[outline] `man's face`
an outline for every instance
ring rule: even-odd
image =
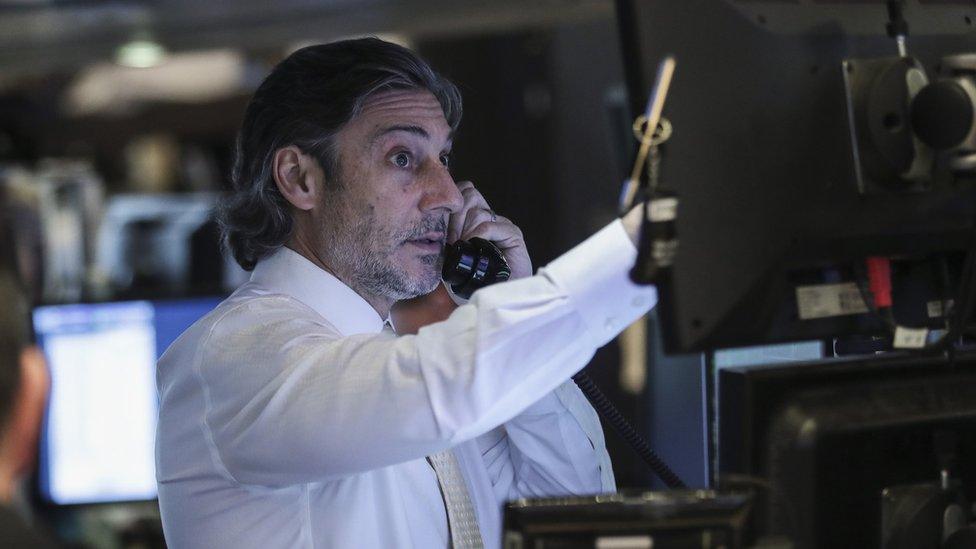
[[[398,301],[428,293],[438,284],[449,215],[462,207],[462,198],[447,167],[452,142],[451,129],[436,98],[428,90],[385,91],[375,95],[364,104],[362,112],[351,120],[337,135],[339,190],[327,192],[318,225],[322,239],[320,249],[332,268],[357,290]]]

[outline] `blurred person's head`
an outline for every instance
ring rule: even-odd
[[[220,216],[225,242],[239,264],[247,270],[285,244],[343,281],[379,310],[393,301],[428,293],[439,281],[440,261],[449,214],[459,209],[463,201],[447,167],[453,136],[462,116],[459,90],[413,53],[400,46],[372,38],[312,46],[297,51],[276,66],[256,92],[247,109],[238,140],[232,192]]]
[[[11,259],[13,251],[5,249],[0,254],[0,301],[0,503],[10,503],[20,481],[30,473],[35,462],[38,438],[49,387],[48,376],[43,354],[31,341],[28,301],[20,285],[20,279]],[[6,244],[5,239],[0,241],[0,247]]]

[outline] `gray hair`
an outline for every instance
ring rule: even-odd
[[[273,172],[273,157],[280,148],[292,145],[318,159],[328,181],[336,181],[339,170],[335,136],[345,124],[360,112],[365,101],[376,92],[398,89],[427,89],[438,99],[451,130],[457,130],[462,112],[461,96],[456,86],[433,70],[426,62],[406,48],[372,37],[307,47],[296,51],[276,66],[259,87],[248,105],[237,141],[232,180],[232,191],[218,211],[218,218],[224,244],[243,269],[252,270],[258,261],[276,250],[286,242],[293,230],[293,220],[289,205],[277,188]]]

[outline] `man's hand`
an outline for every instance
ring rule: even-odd
[[[448,244],[477,237],[492,241],[503,254],[510,267],[512,279],[532,276],[532,267],[521,230],[508,219],[493,212],[485,199],[470,181],[458,182],[458,187],[464,199],[464,203],[460,211],[450,217],[447,238]],[[442,283],[432,293],[395,303],[390,312],[392,323],[398,335],[415,334],[422,326],[445,320],[457,306]]]
[[[623,226],[628,236],[634,245],[638,246],[639,233],[643,216],[644,209],[642,203],[640,203],[633,207],[622,219]]]
[[[511,279],[527,277],[532,275],[532,266],[522,232],[517,226],[508,219],[493,212],[485,199],[469,180],[457,183],[464,199],[462,210],[450,216],[447,239],[448,244],[461,240],[467,240],[474,237],[479,237],[493,242],[504,255],[512,272]]]
[[[457,240],[459,231],[464,239],[476,236],[493,240],[493,238],[475,234],[471,228],[466,232],[465,221],[470,219],[475,228],[487,225],[493,230],[492,234],[507,233],[513,245],[505,250],[499,242],[495,242],[506,254],[506,258],[513,270],[513,278],[517,278],[512,260],[524,262],[523,273],[519,276],[530,276],[531,267],[520,229],[508,220],[498,216],[496,222],[492,223],[486,201],[470,182],[461,182],[459,186],[465,199],[465,206],[457,215],[451,217],[448,233],[448,242],[452,243]],[[398,335],[415,334],[422,326],[445,320],[457,307],[443,284],[439,284],[432,293],[412,299],[400,301],[394,304],[390,312],[393,325]],[[644,208],[639,204],[627,213],[622,220],[627,235],[636,246]]]

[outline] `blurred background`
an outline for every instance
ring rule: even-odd
[[[230,0],[203,2],[177,0],[0,0],[0,187],[16,230],[17,253],[33,282],[35,329],[49,359],[53,384],[37,476],[18,505],[70,547],[164,547],[153,483],[152,442],[155,417],[154,362],[177,335],[248,277],[221,252],[211,212],[227,187],[234,138],[249,96],[275,63],[302,45],[371,34],[412,47],[461,87],[466,115],[456,139],[452,161],[455,178],[473,180],[495,208],[522,226],[536,266],[543,265],[612,219],[620,187],[634,149],[614,2],[607,0]],[[690,486],[707,484],[703,356],[662,357],[653,314],[597,354],[587,371]],[[614,433],[606,433],[619,487],[655,487],[651,474]],[[820,349],[785,346],[708,358],[727,363],[810,356]]]

